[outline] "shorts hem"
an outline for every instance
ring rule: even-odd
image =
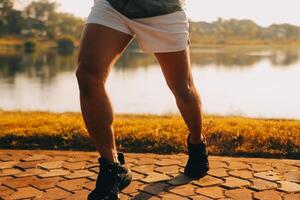
[[[189,46],[188,42],[186,45],[178,47],[179,48],[168,48],[162,49],[164,48],[158,49],[149,49],[139,47],[141,48],[143,52],[148,53],[166,53],[182,51],[189,47]]]
[[[103,25],[107,27],[111,28],[126,34],[133,36],[135,34],[125,29],[120,27],[121,26],[116,26],[113,24],[107,22],[103,20],[95,19],[90,19],[86,20],[85,24],[96,24]]]

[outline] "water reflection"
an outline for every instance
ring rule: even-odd
[[[300,118],[300,80],[297,76],[300,72],[300,50],[296,48],[260,48],[233,47],[229,48],[191,48],[191,60],[195,81],[203,96],[206,112],[217,114],[242,114],[247,116]],[[77,52],[60,54],[54,50],[49,50],[32,53],[25,53],[17,51],[9,52],[0,52],[0,108],[9,109],[23,109],[61,111],[79,111],[78,90],[74,72],[76,67]],[[126,50],[115,65],[111,74],[108,85],[117,112],[122,113],[153,113],[158,114],[166,112],[178,112],[173,97],[167,87],[158,64],[153,54],[147,54],[136,51]]]
[[[21,73],[26,75],[31,78],[40,78],[41,80],[45,80],[49,79],[53,77],[60,72],[69,71],[74,69],[74,64],[76,60],[76,53],[71,54],[67,55],[61,55],[54,51],[45,51],[47,52],[25,53],[20,53],[16,52],[15,54],[7,55],[0,54],[0,74],[1,78],[9,78],[13,77],[17,74]]]
[[[300,52],[298,48],[276,49],[271,49],[267,50],[263,49],[243,48],[216,48],[212,49],[206,48],[199,49],[191,49],[191,61],[193,66],[213,65],[217,67],[233,67],[242,68],[255,66],[258,63],[265,59],[269,60],[274,67],[285,67],[293,65],[299,61]],[[44,51],[32,53],[24,53],[18,52],[7,54],[0,52],[0,78],[8,80],[17,74],[20,73],[26,74],[29,78],[38,78],[42,81],[48,80],[54,77],[60,72],[71,71],[75,69],[77,52],[74,52],[70,54],[62,54],[50,49],[49,51]],[[157,65],[157,62],[153,54],[148,54],[126,50],[118,61],[115,66],[116,70],[129,70],[141,67],[148,67],[152,65]]]

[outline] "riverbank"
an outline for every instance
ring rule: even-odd
[[[292,48],[290,47],[296,48],[300,47],[300,42],[290,41],[266,41],[268,42],[261,40],[247,40],[245,41],[239,40],[235,41],[228,41],[225,43],[213,43],[203,41],[199,42],[195,41],[191,42],[190,47],[193,48],[230,48],[234,47],[253,48],[253,47],[258,48]],[[24,42],[28,41],[27,40],[19,37],[0,37],[0,50],[3,49],[13,49],[17,48],[18,49],[23,46]],[[43,50],[49,48],[53,48],[57,47],[56,40],[32,40],[34,41],[38,44],[36,49]],[[127,47],[130,48],[138,48],[138,45],[136,41],[134,41]],[[74,43],[75,47],[79,47],[79,40],[74,40]]]
[[[300,153],[300,120],[270,119],[258,119],[230,116],[226,117],[214,116],[205,116],[203,132],[206,134],[209,144],[209,153],[215,155],[227,155],[234,156],[238,155],[251,156],[294,158]],[[61,149],[84,150],[93,150],[94,148],[86,130],[80,113],[21,112],[16,111],[14,112],[0,111],[0,148],[25,149]],[[181,117],[176,115],[167,115],[163,116],[149,115],[116,115],[115,120],[113,125],[116,137],[117,144],[119,149],[126,152],[176,153],[186,151],[186,141],[187,129]]]

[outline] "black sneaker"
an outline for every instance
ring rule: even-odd
[[[126,167],[122,166],[125,162],[123,153],[118,153],[118,156],[120,163],[114,163],[107,160],[101,157],[98,160],[98,161],[100,165],[100,171],[98,175],[96,183],[96,187],[88,196],[88,200],[119,200],[119,193],[131,183],[132,177],[131,173],[130,172]]]
[[[197,144],[195,145],[190,143],[189,140],[190,135],[189,135],[187,140],[188,148],[188,153],[189,157],[186,165],[184,170],[184,174],[189,177],[192,178],[198,179],[206,175],[208,170],[209,170],[208,155],[208,149],[207,151],[206,145],[207,143],[205,138],[205,141],[203,143]]]

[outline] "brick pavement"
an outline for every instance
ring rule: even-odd
[[[284,200],[295,200],[300,199],[300,160],[294,160],[270,159],[256,158],[240,158],[209,156],[211,169],[207,176],[199,180],[190,180],[182,175],[183,169],[186,162],[187,156],[183,154],[169,155],[143,154],[126,153],[127,166],[133,171],[133,183],[121,193],[121,200],[133,199],[138,200],[145,200],[168,199],[172,200],[189,199],[201,200],[220,199],[227,200],[232,199],[245,200],[249,199]],[[96,165],[98,156],[97,153],[91,152],[57,151],[29,150],[0,150],[0,199],[32,199],[36,200],[67,199],[76,199],[74,200],[86,199],[87,195],[94,187],[96,175],[99,169],[90,167]]]

